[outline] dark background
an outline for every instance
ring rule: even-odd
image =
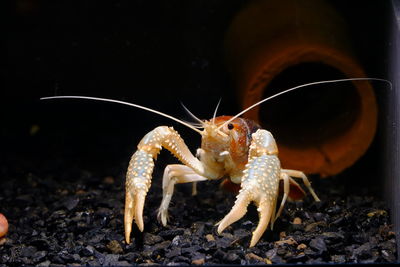
[[[181,106],[181,101],[200,118],[210,118],[219,99],[222,98],[219,114],[230,115],[240,111],[234,87],[224,65],[223,50],[224,34],[235,14],[246,4],[246,0],[190,1],[69,1],[19,0],[12,3],[5,33],[5,59],[3,63],[2,78],[3,83],[0,99],[0,120],[1,158],[2,166],[15,166],[21,172],[51,172],[53,165],[77,166],[93,171],[105,169],[113,175],[118,175],[125,171],[127,162],[141,137],[155,127],[161,125],[172,125],[181,133],[193,150],[199,145],[200,138],[197,134],[169,120],[147,112],[124,106],[79,100],[61,100],[39,101],[39,97],[59,95],[81,95],[112,98],[132,102],[156,109],[186,120],[190,119]],[[390,1],[331,1],[348,23],[357,56],[370,77],[387,78],[388,52],[391,15]],[[355,172],[365,168],[367,162],[377,162],[379,158],[379,131],[377,140],[364,158],[355,167]],[[376,92],[382,108],[384,101],[384,86]],[[298,80],[301,84],[301,77],[292,77]]]

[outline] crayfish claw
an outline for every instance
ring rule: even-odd
[[[130,236],[132,228],[132,224],[134,217],[134,210],[133,205],[134,207],[134,202],[132,197],[131,194],[127,194],[125,200],[125,208],[124,217],[125,239],[127,244],[131,243],[130,242]]]
[[[255,246],[267,228],[269,224],[273,222],[275,218],[275,211],[278,194],[280,174],[280,163],[275,151],[275,147],[269,144],[268,140],[273,139],[272,135],[268,132],[264,130],[258,130],[253,136],[252,146],[250,146],[249,159],[243,174],[241,181],[241,187],[234,206],[221,222],[218,228],[218,233],[222,232],[227,226],[243,217],[247,211],[247,207],[250,202],[254,202],[259,213],[259,222],[252,236],[250,247]]]
[[[152,154],[142,150],[139,150],[135,152],[130,161],[126,178],[126,185],[125,208],[124,217],[125,235],[125,239],[128,244],[130,243],[130,236],[132,229],[132,222],[134,220],[139,230],[143,231],[144,227],[143,218],[143,211],[146,195],[151,183],[151,175],[154,165]]]
[[[271,221],[271,217],[273,213],[274,205],[270,205],[267,203],[263,204],[264,200],[263,202],[262,200],[262,204],[258,205],[259,217],[259,222],[256,228],[253,232],[252,237],[250,244],[250,248],[251,247],[255,246],[267,228],[270,221]],[[271,223],[271,227],[272,229],[272,225]]]
[[[127,192],[125,200],[124,224],[125,228],[125,237],[126,243],[130,244],[130,236],[132,229],[132,225],[133,219],[141,233],[144,229],[143,216],[143,211],[146,194],[146,191],[137,191],[133,195],[131,192]]]
[[[247,211],[247,207],[250,203],[250,199],[248,195],[244,195],[246,196],[239,197],[236,199],[235,204],[232,208],[231,210],[222,220],[217,223],[218,227],[217,231],[219,235],[220,234],[221,234],[224,229],[233,223],[240,219],[245,215]]]

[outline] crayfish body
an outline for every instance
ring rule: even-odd
[[[253,121],[237,117],[223,116],[215,117],[207,122],[200,119],[202,131],[198,130],[202,137],[201,147],[197,151],[197,157],[192,154],[180,136],[172,127],[162,126],[156,128],[147,134],[138,145],[138,149],[131,158],[126,177],[125,234],[126,242],[129,243],[133,220],[142,232],[144,228],[143,219],[143,209],[146,195],[151,185],[151,177],[154,165],[154,160],[162,148],[166,148],[184,164],[169,164],[165,169],[163,177],[163,196],[158,213],[158,219],[165,227],[168,217],[168,209],[173,193],[175,184],[184,183],[196,183],[201,181],[221,179],[227,176],[233,184],[240,184],[241,189],[231,210],[218,224],[218,233],[220,233],[227,227],[238,220],[246,214],[248,205],[253,202],[257,205],[260,219],[251,239],[250,247],[254,246],[259,240],[269,225],[273,228],[273,223],[279,216],[288,197],[296,199],[304,197],[305,193],[292,177],[301,178],[315,200],[319,201],[306,176],[301,171],[281,169],[277,145],[271,133],[263,129]],[[284,194],[278,211],[276,212],[280,180],[283,180],[283,190]],[[289,193],[295,190],[295,194]]]

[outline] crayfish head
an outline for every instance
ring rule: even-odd
[[[218,117],[208,121],[203,121],[202,142],[202,147],[205,151],[209,151],[213,154],[217,155],[221,152],[225,151],[229,151],[229,149],[231,138],[230,134],[223,129],[218,129],[219,123]]]
[[[230,138],[229,137],[229,133],[226,132],[222,129],[218,129],[218,125],[216,124],[211,120],[209,121],[204,121],[203,125],[204,129],[202,132],[202,137],[203,141],[209,140],[209,141],[213,140],[214,142],[225,143],[229,142]]]
[[[248,127],[246,125],[242,125],[245,120],[238,118],[228,123],[227,122],[233,117],[229,116],[220,116],[212,119],[212,120],[203,122],[204,128],[202,135],[202,148],[207,151],[211,152],[216,155],[226,154],[228,152],[233,159],[234,160],[243,161],[247,160],[247,155],[249,142],[248,138],[250,135],[247,131]]]

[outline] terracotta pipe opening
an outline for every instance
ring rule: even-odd
[[[233,79],[241,106],[245,108],[266,97],[285,89],[310,82],[348,78],[358,78],[365,77],[364,71],[353,52],[351,38],[348,34],[345,22],[328,1],[320,0],[299,1],[295,0],[268,1],[254,0],[249,2],[235,17],[227,31],[225,41],[226,65]],[[298,169],[308,174],[319,174],[323,176],[335,175],[354,164],[367,150],[374,137],[377,123],[377,106],[372,86],[368,81],[358,81],[323,85],[304,88],[289,93],[248,111],[244,116],[257,121],[274,135],[278,144],[280,160],[284,168]]]
[[[326,84],[302,88],[296,91],[290,92],[260,106],[259,115],[259,120],[261,124],[279,138],[280,145],[300,149],[310,147],[318,148],[351,130],[350,129],[359,118],[360,112],[360,97],[356,89],[351,82],[346,83],[334,84]],[[311,63],[303,63],[289,67],[276,76],[267,86],[264,90],[263,98],[264,98],[288,88],[318,80],[339,79],[347,78],[346,76],[338,70],[326,64],[309,62]]]

